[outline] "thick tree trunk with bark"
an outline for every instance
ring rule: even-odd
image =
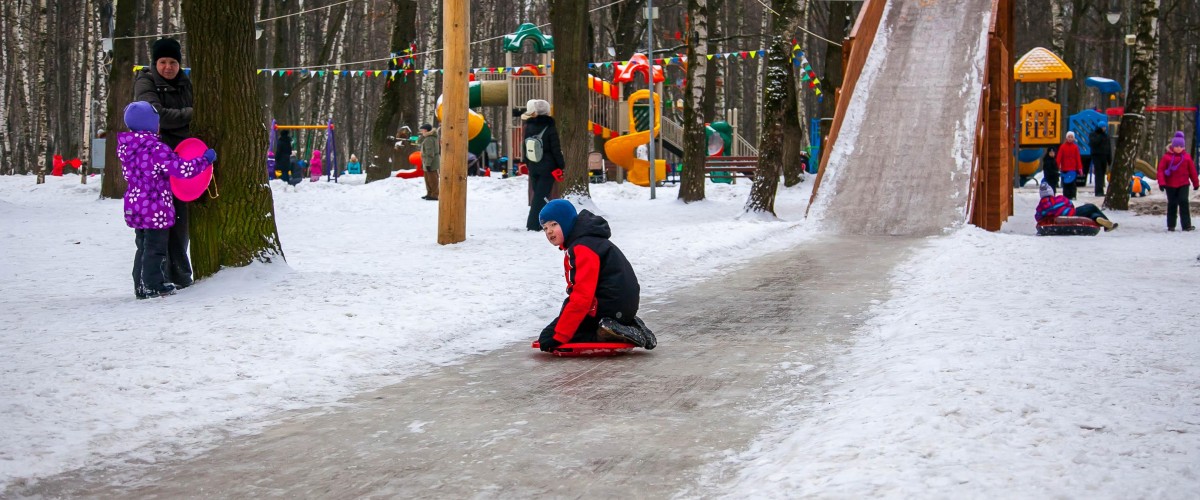
[[[108,97],[106,101],[107,110],[105,152],[105,167],[101,183],[101,197],[113,199],[122,197],[127,187],[116,152],[117,133],[124,130],[123,111],[133,97],[133,76],[131,69],[134,64],[134,39],[114,39],[112,47],[113,58],[108,77]],[[115,13],[114,38],[133,36],[136,25],[136,4],[132,1],[122,1],[117,3]]]
[[[588,3],[575,0],[552,0],[550,4],[550,16],[555,46],[555,68],[553,86],[554,117],[559,134],[565,162],[564,177],[560,190],[563,196],[590,197],[587,165],[590,137],[588,126],[587,66],[589,53],[587,45]]]
[[[799,0],[773,0],[772,5],[774,12],[772,29],[773,37],[769,46],[762,95],[763,101],[758,165],[753,186],[745,207],[746,212],[768,212],[774,215],[774,202],[783,165],[794,152],[788,151],[785,143],[790,140],[798,142],[800,137],[788,137],[787,120],[797,120],[794,88],[796,84],[791,60],[792,48],[790,37],[794,27],[800,23]]]
[[[194,274],[197,279],[213,275],[222,267],[247,265],[254,261],[269,262],[283,254],[276,223],[272,196],[262,165],[262,152],[267,146],[265,131],[258,121],[255,78],[253,3],[242,0],[184,0],[183,12],[188,29],[188,50],[192,62],[195,102],[191,132],[219,153],[214,172],[214,183],[220,196],[213,198],[203,196],[191,205],[191,252]]]
[[[787,75],[787,88],[788,94],[785,99],[785,113],[783,117],[782,130],[784,141],[784,152],[782,166],[783,181],[785,187],[795,186],[803,181],[803,175],[806,164],[802,160],[805,143],[805,130],[800,121],[799,97],[801,88],[804,84],[796,77],[796,71],[789,71]]]
[[[1138,0],[1136,24],[1137,44],[1131,55],[1131,69],[1129,90],[1124,113],[1121,118],[1115,154],[1115,161],[1111,168],[1111,181],[1108,185],[1104,204],[1105,208],[1124,210],[1129,209],[1129,198],[1128,185],[1134,169],[1134,161],[1138,156],[1142,136],[1146,125],[1145,108],[1154,93],[1152,75],[1156,66],[1158,30],[1159,0]]]
[[[683,162],[684,168],[681,174],[679,193],[679,199],[685,202],[699,201],[705,199],[705,161],[708,154],[705,133],[704,99],[709,71],[707,56],[709,40],[708,27],[708,12],[706,0],[688,0],[688,11],[691,22],[691,31],[688,35],[687,60],[687,73],[685,91],[683,134],[684,152]]]
[[[822,82],[822,88],[833,91],[842,87],[844,69],[842,65],[843,52],[841,46],[822,41],[814,41],[824,45],[824,60],[821,78]],[[815,5],[824,6],[828,11],[824,37],[839,44],[848,36],[847,19],[852,11],[851,4],[844,2],[815,2]],[[837,104],[836,94],[831,92],[819,105],[819,117],[829,119],[820,121],[819,130],[823,137],[827,138]]]
[[[416,90],[415,79],[406,82],[402,77],[387,83],[370,135],[370,156],[365,159],[368,163],[366,171],[366,183],[384,179],[391,175],[392,169],[398,167],[391,162],[395,139],[388,139],[396,133],[398,123],[408,123],[416,118],[415,94]],[[392,54],[403,51],[416,36],[416,4],[407,0],[393,0],[396,13],[390,46]],[[388,69],[397,69],[390,61]]]

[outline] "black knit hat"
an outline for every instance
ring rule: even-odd
[[[178,62],[182,63],[182,59],[181,46],[177,40],[169,38],[163,38],[153,42],[151,53],[153,62],[156,63],[158,59],[165,57],[173,58]]]

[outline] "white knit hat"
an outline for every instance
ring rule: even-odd
[[[1055,192],[1054,188],[1046,182],[1041,182],[1039,188],[1039,193],[1042,198],[1053,196]]]
[[[521,118],[527,120],[536,116],[543,115],[550,115],[551,109],[549,101],[538,99],[530,99],[526,105],[526,112],[521,115]]]

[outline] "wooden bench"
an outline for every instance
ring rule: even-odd
[[[736,179],[735,174],[741,174],[752,179],[757,168],[758,161],[758,157],[754,156],[725,156],[721,157],[708,157],[705,162],[705,176],[709,178],[720,179]]]

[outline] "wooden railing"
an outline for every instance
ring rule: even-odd
[[[835,112],[828,136],[824,143],[810,205],[818,193],[822,177],[826,169],[830,154],[838,137],[850,100],[869,54],[879,27],[887,0],[865,0],[850,35],[843,41],[843,66],[844,70],[843,85],[835,91],[834,97],[836,101]]]
[[[1014,85],[1012,76],[1013,24],[1013,0],[992,0],[992,14],[989,26],[987,54],[976,133],[976,143],[973,153],[970,190],[968,200],[968,219],[970,223],[990,231],[998,231],[1006,219],[1013,214],[1012,170],[1013,166],[1013,95]]]

